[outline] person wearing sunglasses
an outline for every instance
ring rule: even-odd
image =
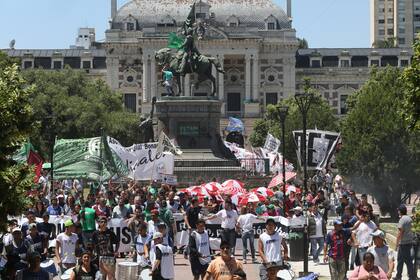
[[[115,273],[116,257],[118,257],[119,241],[115,233],[111,229],[107,228],[107,217],[100,217],[98,221],[99,229],[95,231],[92,238],[94,246],[96,253],[99,258],[99,268],[102,275],[106,276],[108,280],[115,280]]]

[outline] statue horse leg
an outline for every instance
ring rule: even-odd
[[[212,92],[211,96],[213,96],[213,98],[216,94],[216,79],[212,74],[212,72],[213,64],[209,63],[209,68],[208,66],[207,71],[206,73],[207,77],[212,83]]]
[[[181,81],[180,76],[178,73],[176,76],[176,79],[178,87],[178,94],[177,92],[176,96],[181,96],[182,94]]]

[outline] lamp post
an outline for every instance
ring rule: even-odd
[[[285,160],[285,122],[288,112],[289,107],[287,106],[280,106],[278,107],[277,108],[277,112],[280,120],[282,131],[282,144],[281,142],[282,148],[282,166],[283,184],[283,195],[287,194],[286,193],[286,179]]]
[[[49,149],[50,157],[50,162],[51,166],[50,171],[51,184],[51,188],[50,192],[54,194],[54,174],[53,176],[54,168],[54,162],[53,157],[54,153],[55,137],[55,129],[54,117],[55,117],[51,111],[47,116],[44,117],[44,120],[49,124],[47,125],[49,132],[49,139],[50,151]]]
[[[307,114],[309,110],[311,103],[313,102],[314,96],[310,91],[310,84],[308,80],[306,80],[305,83],[304,93],[295,93],[295,100],[297,104],[302,115],[303,123],[303,139],[301,143],[301,147],[303,154],[303,156],[301,152],[301,157],[303,160],[304,182],[304,197],[303,195],[304,203],[306,208],[307,183],[307,160],[306,141],[307,119]],[[304,234],[303,238],[304,246],[304,269],[303,274],[306,275],[308,274],[308,237],[306,217],[305,216]]]

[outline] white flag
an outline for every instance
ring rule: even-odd
[[[166,134],[162,131],[159,137],[157,152],[160,153],[169,152],[175,155],[181,155],[182,153],[182,151],[177,147],[174,144]]]
[[[272,135],[269,133],[268,132],[267,137],[265,142],[264,149],[265,149],[271,152],[277,152],[280,146],[281,142],[280,140],[276,138]]]

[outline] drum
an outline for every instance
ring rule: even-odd
[[[116,278],[117,279],[136,280],[137,280],[139,273],[139,267],[140,267],[137,263],[133,262],[122,262],[118,263],[118,274]]]
[[[71,273],[73,269],[74,268],[69,268],[71,269],[67,269],[61,276],[60,279],[63,280],[69,280],[71,275]]]
[[[50,275],[55,276],[57,276],[58,275],[56,267],[54,261],[50,259],[51,260],[46,260],[42,262],[41,261],[40,267],[47,271]]]
[[[279,271],[278,271],[277,275],[277,279],[286,280],[291,280],[293,279],[295,275],[294,274],[291,270],[284,269]]]
[[[152,280],[152,276],[150,276],[151,271],[152,270],[148,268],[143,270],[142,271],[140,275],[140,278],[137,280]]]

